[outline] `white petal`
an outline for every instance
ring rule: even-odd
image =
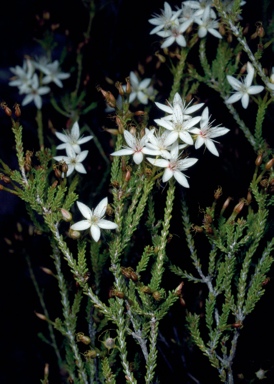
[[[172,114],[173,114],[173,109],[171,107],[164,104],[163,104],[156,102],[155,101],[156,106],[160,109],[167,113]]]
[[[234,89],[238,91],[239,90],[241,89],[242,85],[242,84],[239,80],[232,76],[228,75],[227,74],[227,79],[229,83]]]
[[[115,223],[108,220],[101,219],[98,223],[98,226],[103,229],[114,229],[118,228],[118,225]]]
[[[213,155],[218,156],[219,156],[219,154],[215,145],[213,141],[208,139],[208,140],[205,141],[205,144],[208,149]]]
[[[139,89],[142,90],[146,89],[149,85],[151,81],[151,78],[146,78],[142,80],[139,85]]]
[[[71,175],[73,172],[75,167],[73,166],[75,165],[68,164],[68,170],[66,174],[67,177]]]
[[[173,44],[175,40],[175,37],[174,36],[170,36],[170,38],[169,36],[161,46],[161,48],[166,48]]]
[[[64,134],[59,132],[55,132],[55,134],[59,140],[60,140],[66,143],[69,141],[68,136]]]
[[[166,138],[165,142],[166,146],[169,146],[176,142],[178,140],[179,134],[178,132],[173,131],[171,132],[170,132]]]
[[[133,161],[138,165],[142,162],[144,157],[142,152],[138,151],[140,152],[135,152],[133,156]]]
[[[169,164],[170,162],[168,160],[162,159],[147,158],[148,161],[152,164],[156,166],[166,168]]]
[[[84,220],[80,221],[74,224],[70,227],[73,230],[84,230],[88,229],[91,225],[89,221],[90,220]]]
[[[220,39],[222,39],[222,35],[215,29],[213,28],[209,28],[208,31],[209,32],[214,36]]]
[[[93,216],[91,209],[86,205],[78,201],[77,200],[77,204],[78,208],[83,216],[88,220]]]
[[[205,139],[199,135],[198,135],[195,142],[195,148],[198,149],[205,143]]]
[[[225,103],[230,104],[234,103],[238,101],[242,98],[242,94],[240,92],[236,92],[228,98],[225,102]]]
[[[80,139],[78,139],[78,144],[82,144],[87,142],[93,138],[93,136],[91,135],[83,137]]]
[[[97,225],[93,225],[90,227],[90,231],[92,238],[96,241],[94,242],[98,242],[98,241],[100,238],[101,233],[100,229]]]
[[[113,153],[110,154],[113,156],[119,156],[132,155],[134,153],[133,149],[127,148],[123,149],[117,151]]]
[[[248,93],[251,94],[256,94],[262,92],[264,88],[263,86],[258,86],[259,85],[255,86],[250,86],[248,89]]]
[[[173,130],[173,126],[172,123],[169,122],[169,121],[162,119],[156,119],[153,121],[157,122],[155,123],[169,130]]]
[[[245,110],[248,106],[249,102],[249,95],[246,93],[245,93],[242,98],[241,101],[243,107]]]
[[[75,139],[79,139],[80,133],[80,131],[78,121],[75,121],[75,122],[72,127],[71,130],[71,134]]]
[[[177,171],[174,172],[174,177],[180,185],[181,185],[186,188],[189,188],[189,184],[186,178],[181,172]]]
[[[94,210],[94,215],[101,218],[105,215],[106,210],[108,203],[108,199],[106,196],[105,198],[101,200]]]
[[[162,180],[164,182],[168,182],[166,181],[170,180],[171,177],[173,177],[174,173],[170,168],[166,168],[163,175]]]
[[[124,137],[126,142],[130,148],[134,148],[136,144],[136,139],[129,131],[125,130],[124,133]]]
[[[250,87],[251,86],[254,75],[255,70],[254,69],[254,68],[249,61],[247,64],[247,75],[246,75],[244,83],[245,83],[246,87]]]
[[[148,102],[148,97],[144,92],[140,91],[137,92],[137,97],[140,102],[140,103],[145,104],[149,103]]]
[[[87,150],[85,150],[81,152],[76,156],[77,162],[82,162],[87,156],[89,151]]]
[[[74,167],[76,171],[80,173],[85,174],[87,173],[85,168],[82,163],[78,163],[74,165],[76,166]]]
[[[179,35],[176,39],[176,42],[179,46],[184,47],[186,46],[186,41],[183,35]]]

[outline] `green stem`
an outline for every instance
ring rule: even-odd
[[[44,150],[44,143],[43,130],[42,113],[41,109],[37,109],[36,122],[37,122],[38,130],[38,135],[39,145],[41,150]]]
[[[169,99],[172,101],[176,93],[179,92],[180,89],[182,76],[184,68],[186,61],[187,56],[189,51],[189,48],[184,48],[186,47],[182,48],[180,55],[180,59],[175,72],[174,77],[173,85],[170,94]]]

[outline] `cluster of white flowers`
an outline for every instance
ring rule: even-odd
[[[155,26],[149,34],[156,34],[165,39],[160,48],[166,48],[175,43],[184,48],[187,44],[184,33],[192,24],[196,24],[198,29],[198,35],[201,39],[206,36],[208,32],[214,36],[221,39],[222,37],[218,30],[219,25],[215,11],[212,9],[210,0],[201,0],[197,1],[186,1],[182,2],[181,7],[176,10],[172,10],[171,6],[166,1],[164,4],[164,9],[161,10],[161,14],[155,14],[153,18],[149,19],[149,23]]]
[[[34,102],[37,109],[42,109],[42,96],[50,92],[50,88],[47,84],[53,83],[62,88],[63,86],[62,81],[70,77],[70,74],[62,72],[59,67],[59,61],[50,62],[46,57],[43,56],[36,60],[29,57],[25,58],[22,66],[11,67],[10,70],[14,75],[9,83],[10,86],[17,86],[19,90],[19,94],[25,95],[22,101],[22,107],[32,102]]]
[[[186,177],[182,172],[197,162],[196,158],[183,157],[183,152],[179,151],[189,146],[194,145],[197,150],[204,144],[209,151],[216,156],[219,155],[213,139],[227,133],[229,129],[219,126],[213,127],[210,118],[207,106],[200,116],[192,117],[191,115],[202,107],[203,103],[192,105],[184,102],[178,93],[176,93],[172,103],[164,104],[156,103],[157,107],[164,111],[167,115],[160,119],[156,119],[155,121],[159,127],[158,133],[155,132],[155,128],[151,130],[145,128],[145,134],[141,137],[137,137],[125,129],[124,136],[127,146],[113,153],[112,156],[118,156],[133,155],[133,160],[136,164],[140,164],[144,159],[144,155],[156,156],[155,158],[147,157],[147,161],[158,167],[165,168],[162,179],[163,183],[167,181],[173,176],[183,187],[189,187]],[[199,127],[195,126],[199,123]]]
[[[70,132],[64,131],[64,133],[56,132],[56,137],[64,143],[57,146],[56,149],[66,149],[66,156],[55,156],[54,159],[59,162],[64,162],[68,165],[68,170],[65,176],[70,176],[74,170],[85,175],[86,171],[82,163],[88,155],[88,150],[81,151],[80,145],[86,143],[94,137],[92,136],[80,137],[80,131],[78,122],[76,121],[71,128]],[[64,173],[62,176],[64,177]]]

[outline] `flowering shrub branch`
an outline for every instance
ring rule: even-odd
[[[147,21],[153,26],[151,34],[159,46],[156,69],[164,62],[173,75],[173,81],[169,86],[169,95],[162,95],[155,78],[137,76],[137,71],[132,69],[124,84],[115,78],[115,89],[110,91],[96,86],[106,105],[105,113],[111,114],[114,127],[104,129],[106,140],[111,139],[109,153],[104,152],[95,132],[88,128],[89,112],[97,108],[97,102],[87,102],[87,91],[84,86],[82,46],[88,43],[92,21],[98,11],[91,0],[89,11],[89,21],[84,41],[79,45],[74,57],[76,74],[64,69],[66,60],[52,59],[49,46],[42,57],[25,57],[23,65],[10,68],[12,76],[8,85],[17,88],[21,103],[12,110],[3,101],[2,108],[11,121],[19,169],[13,169],[0,160],[0,193],[13,193],[25,202],[30,219],[37,230],[47,238],[50,246],[53,272],[48,268],[43,269],[57,280],[61,317],[51,318],[28,257],[31,277],[40,300],[43,313],[37,313],[37,317],[48,323],[49,339],[57,358],[60,374],[66,382],[152,383],[164,382],[159,368],[161,325],[166,317],[173,316],[173,309],[179,303],[186,309],[185,319],[191,341],[207,358],[222,382],[233,384],[235,376],[233,365],[242,328],[263,294],[273,260],[274,241],[269,232],[271,221],[270,211],[273,205],[273,151],[268,142],[266,113],[273,100],[273,73],[268,76],[258,54],[252,52],[244,36],[241,13],[245,1],[183,1],[174,8],[168,2]],[[237,127],[254,152],[254,173],[244,196],[232,207],[230,196],[221,204],[222,186],[215,191],[212,204],[204,208],[202,222],[192,214],[193,205],[198,206],[192,194],[196,178],[200,178],[198,165],[210,158],[218,164],[226,152],[222,143]],[[35,153],[24,149],[21,115],[29,103],[35,108],[39,148]],[[48,102],[54,112],[67,119],[65,128],[53,129],[51,137],[47,140],[43,117],[44,105]],[[200,284],[204,297],[199,314],[193,302],[185,302],[183,285]],[[222,109],[223,123],[214,123],[219,117],[204,96],[203,86],[212,91]],[[106,187],[106,193],[87,193],[92,175],[99,172]],[[92,171],[97,166],[90,163],[90,156],[97,148],[109,169]],[[180,244],[176,250],[172,250],[174,227]],[[64,348],[56,341],[55,330],[62,334]],[[252,107],[255,117],[252,123],[245,113]],[[177,339],[175,343],[178,351],[184,340]],[[171,349],[170,336],[165,335],[165,342]],[[208,42],[215,50],[213,60]],[[176,223],[178,209],[182,215]],[[204,249],[198,245],[203,237]],[[187,372],[189,378],[198,373]],[[173,256],[179,252],[179,261]],[[48,382],[46,373],[43,382]]]

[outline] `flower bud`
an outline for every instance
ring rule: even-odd
[[[94,359],[96,358],[98,354],[96,350],[95,349],[91,349],[89,350],[84,352],[84,355],[86,359]]]
[[[156,291],[152,293],[153,298],[157,301],[158,301],[162,300],[162,296],[160,292],[158,291]]]
[[[42,271],[48,275],[54,276],[54,273],[48,268],[44,267],[40,267]]]
[[[119,95],[124,96],[125,92],[121,82],[116,82],[115,85],[118,90],[119,94]]]
[[[75,240],[76,239],[80,238],[81,235],[79,231],[73,230],[70,228],[68,234],[69,237]]]
[[[131,88],[130,79],[128,76],[126,79],[126,93],[129,95],[131,92]]]
[[[44,315],[40,313],[34,312],[37,317],[42,320],[47,321],[47,317]]]
[[[128,171],[127,169],[125,177],[125,181],[128,182],[129,181],[131,177],[131,173],[129,169]]]
[[[63,208],[60,209],[62,217],[64,221],[69,222],[72,220],[72,214],[67,210]]]
[[[273,158],[267,162],[265,166],[265,169],[268,170],[269,170],[273,167],[274,163],[274,158]]]
[[[20,117],[21,115],[21,111],[20,106],[17,102],[14,106],[14,108],[15,112],[14,112],[16,117]]]
[[[61,165],[60,163],[62,173],[66,174],[68,170],[68,166],[66,162],[65,164],[64,160],[62,163],[61,161]]]
[[[221,210],[221,213],[223,213],[228,206],[230,202],[232,199],[231,197],[228,197],[224,203]]]
[[[239,214],[242,210],[245,204],[245,202],[246,201],[242,200],[237,204],[236,205],[233,210],[234,213]]]
[[[217,200],[219,199],[222,194],[222,187],[219,186],[215,192],[214,193],[214,199]]]
[[[263,154],[262,153],[258,154],[258,155],[255,161],[255,164],[257,167],[261,165],[262,164]]]
[[[87,336],[83,334],[85,333],[79,332],[76,335],[76,340],[77,342],[81,342],[86,345],[89,345],[91,343],[91,339]]]
[[[184,282],[181,282],[177,288],[175,290],[175,295],[180,296],[182,291],[182,288],[184,284]]]

